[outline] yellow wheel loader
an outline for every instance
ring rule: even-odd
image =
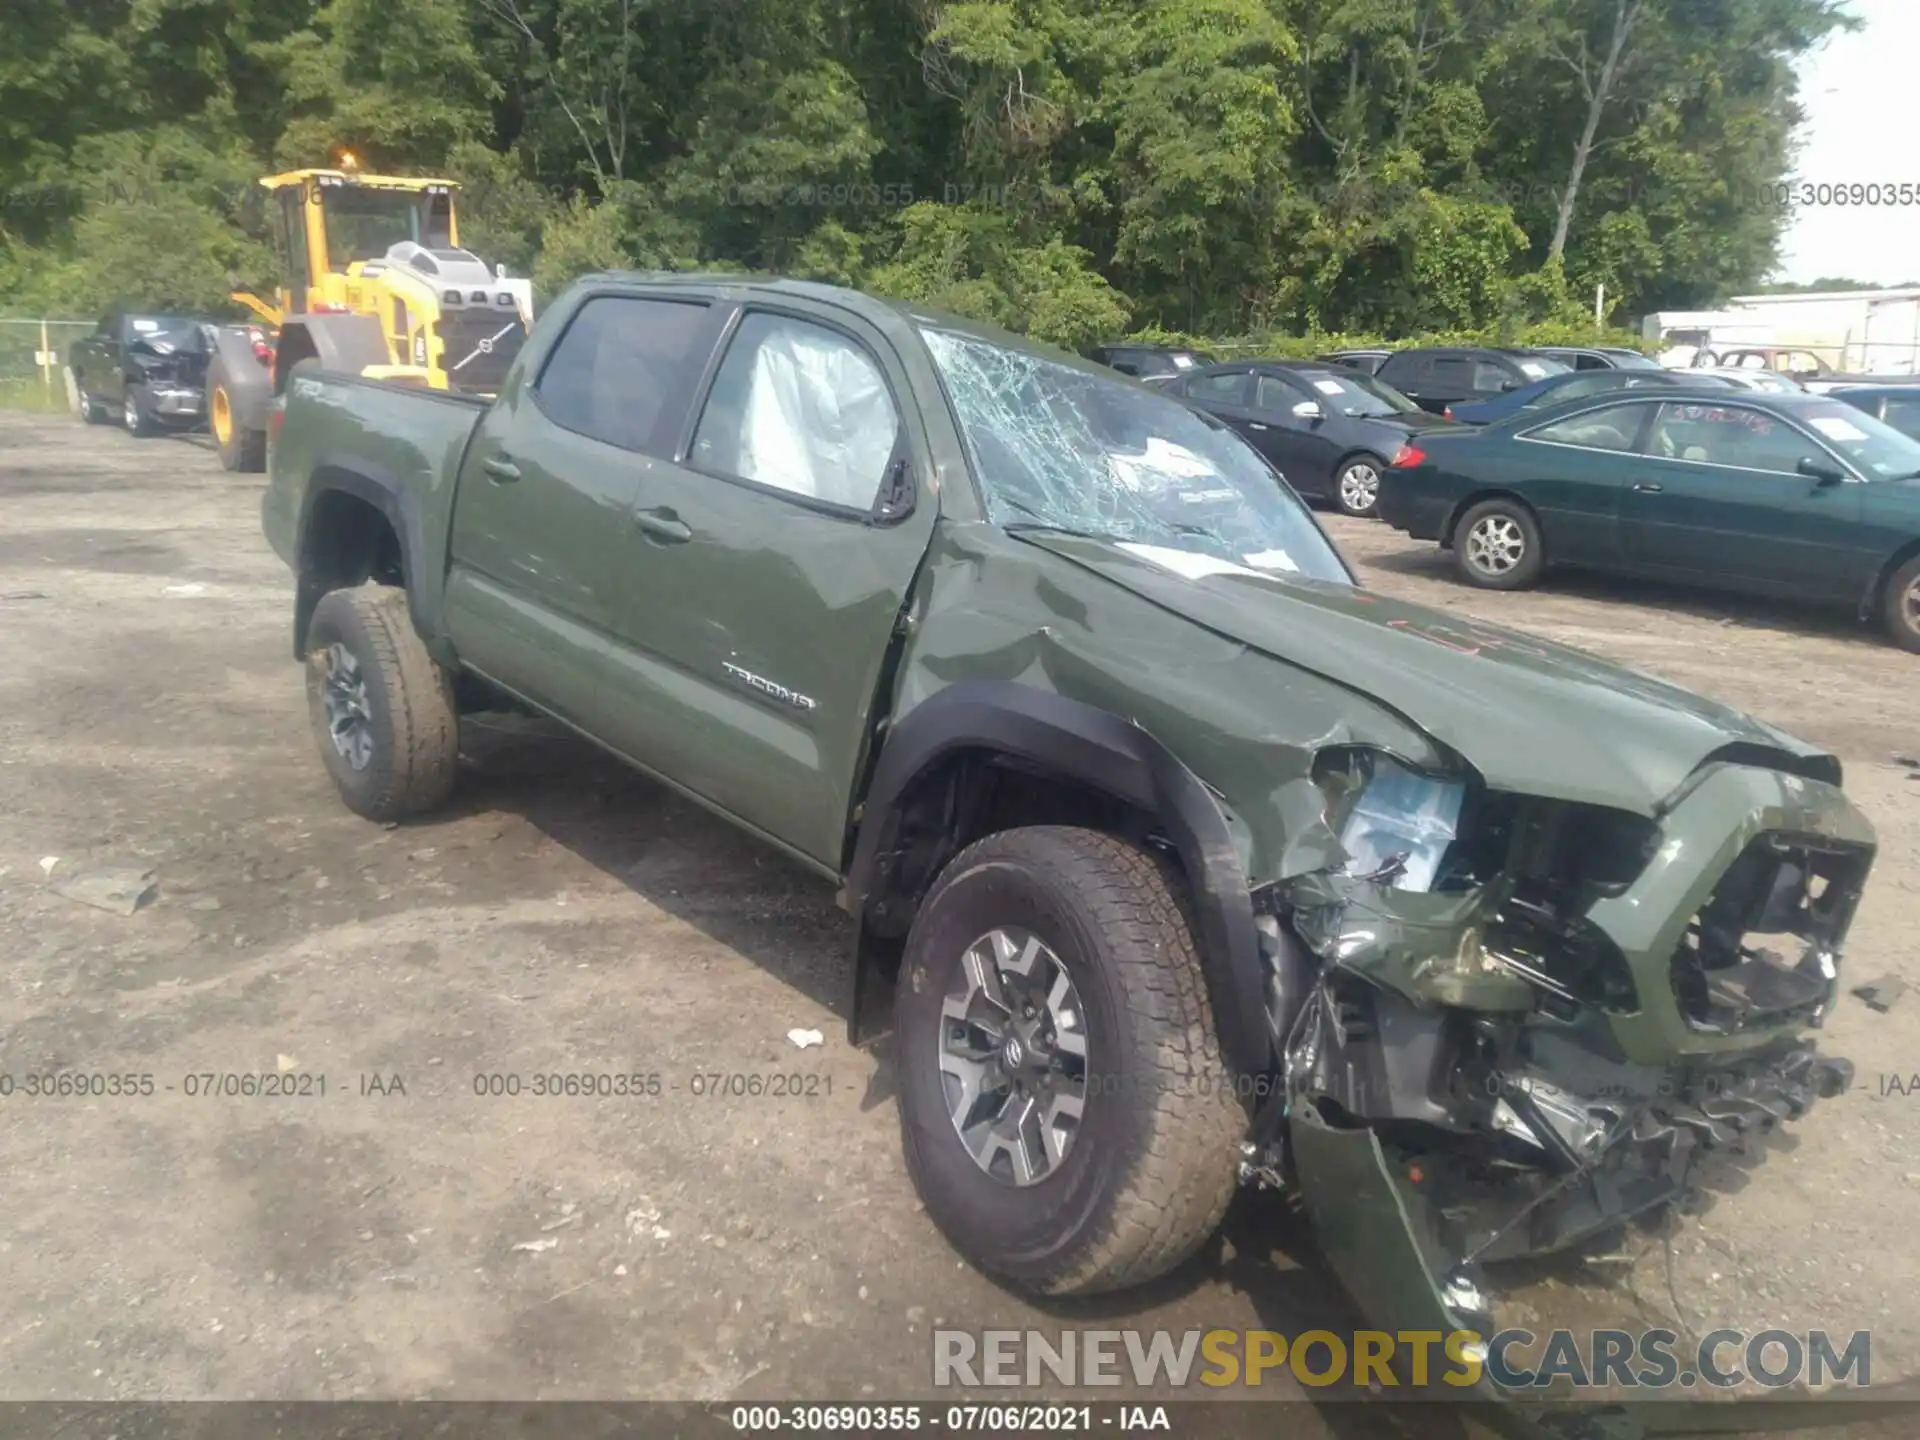
[[[532,317],[531,281],[510,278],[459,245],[455,200],[458,185],[449,179],[362,174],[350,154],[341,156],[338,168],[294,170],[261,179],[283,267],[283,282],[272,302],[244,291],[233,294],[276,335],[265,345],[259,327],[233,326],[220,330],[208,372],[208,417],[222,463],[229,471],[264,468],[269,425],[294,367],[305,360],[367,377],[483,396],[493,396],[523,344]]]

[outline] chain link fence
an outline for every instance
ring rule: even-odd
[[[63,410],[69,405],[64,372],[70,344],[93,330],[95,322],[31,317],[0,317],[0,409]]]

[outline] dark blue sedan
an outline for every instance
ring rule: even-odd
[[[1703,377],[1694,372],[1675,372],[1662,369],[1623,368],[1551,375],[1490,399],[1476,402],[1455,402],[1444,411],[1447,418],[1462,423],[1476,425],[1492,424],[1526,411],[1583,399],[1606,392],[1680,383],[1697,386],[1703,383],[1732,386],[1714,377]]]

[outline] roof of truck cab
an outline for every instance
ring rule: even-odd
[[[594,284],[707,291],[719,298],[738,300],[754,295],[769,297],[790,296],[838,306],[882,326],[899,323],[951,332],[998,347],[1021,351],[1110,381],[1117,373],[1105,366],[1045,342],[914,302],[889,299],[851,288],[792,278],[736,272],[634,271],[608,271],[582,277],[575,286]]]

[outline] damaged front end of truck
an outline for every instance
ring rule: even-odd
[[[1647,814],[1492,789],[1467,765],[1436,773],[1364,745],[1323,749],[1291,810],[1320,817],[1287,847],[1292,872],[1255,891],[1269,974],[1268,1017],[1283,1064],[1283,1090],[1256,1120],[1243,1174],[1297,1188],[1335,1271],[1372,1321],[1398,1329],[1494,1333],[1484,1264],[1571,1250],[1689,1192],[1707,1155],[1738,1151],[1850,1084],[1851,1066],[1819,1054],[1806,1032],[1819,1029],[1836,995],[1839,954],[1875,852],[1872,831],[1838,788],[1837,766],[1808,761],[1801,772],[1710,758]]]

